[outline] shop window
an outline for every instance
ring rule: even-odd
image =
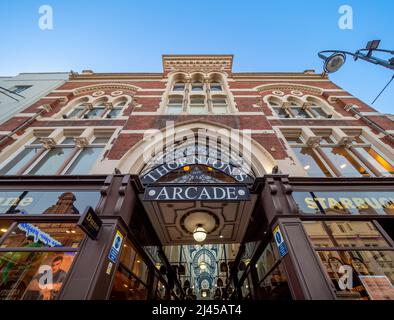
[[[122,249],[118,268],[115,274],[114,284],[111,292],[110,299],[113,300],[146,300],[148,293],[147,285],[148,279],[148,267],[136,251],[130,241],[126,239]]]
[[[10,252],[0,252],[0,286],[0,300],[53,300],[57,298],[75,257],[77,252]]]
[[[1,248],[17,247],[18,248],[44,248],[63,247],[78,248],[84,237],[82,230],[73,223],[30,223],[22,222],[16,224],[1,244]]]
[[[0,242],[3,236],[4,237],[9,230],[9,229],[13,222],[8,220],[0,220]]]
[[[249,279],[249,277],[246,277],[241,287],[242,296],[244,300],[251,300],[251,289]]]
[[[266,300],[291,300],[292,298],[287,282],[287,277],[282,265],[276,245],[273,239],[271,240],[264,249],[261,255],[254,266],[256,268],[258,284],[255,285],[258,294],[257,299]],[[250,280],[249,283],[253,283]]]
[[[394,192],[387,191],[368,192],[370,191],[342,191],[332,192],[326,191],[304,192],[294,191],[292,195],[299,209],[300,213],[305,214],[313,214],[342,215],[346,214],[359,215],[394,215]]]
[[[349,227],[345,230],[344,225],[343,227],[344,222],[334,221],[304,221],[303,224],[306,231],[312,243],[316,247],[361,247],[365,246],[386,247],[390,247],[387,241],[374,225],[371,229],[370,222],[364,221],[348,221],[347,224],[351,226],[351,231]]]
[[[96,191],[76,191],[72,192],[68,191],[48,191],[44,190],[36,191],[8,191],[0,190],[0,214],[82,214],[88,205],[95,208],[100,198],[100,193]]]
[[[159,281],[158,281],[156,289],[156,298],[160,300],[165,300],[166,298],[166,288],[163,282]]]
[[[365,249],[363,250],[346,251],[328,250],[319,250],[318,256],[321,261],[325,271],[335,287],[335,293],[338,299],[371,300],[394,300],[394,251],[373,251]],[[347,288],[339,284],[344,274],[343,270],[347,270],[351,279],[351,285]]]
[[[273,241],[270,241],[266,247],[258,260],[255,265],[259,281],[263,280],[264,278],[267,274],[279,260],[279,256],[277,251],[274,247],[275,245]]]
[[[282,263],[277,263],[274,268],[269,271],[265,276],[258,286],[258,295],[260,300],[292,300],[291,292],[288,286],[287,276],[283,267]]]

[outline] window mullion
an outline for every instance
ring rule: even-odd
[[[291,109],[289,105],[289,103],[283,103],[282,107],[285,111],[286,112],[290,115],[291,118],[296,118],[295,114],[294,113]]]
[[[24,174],[26,170],[32,166],[45,152],[49,150],[43,147],[41,147],[37,153],[37,154],[33,156],[33,158],[29,161],[20,169],[16,172],[16,175],[20,175]]]
[[[78,152],[79,151],[83,149],[84,148],[82,148],[75,146],[77,147],[74,147],[72,152],[71,153],[64,161],[56,173],[56,175],[58,175],[62,174],[65,169],[70,163],[73,159],[74,157]]]
[[[374,167],[357,149],[354,145],[350,145],[347,149],[349,149],[354,155],[356,159],[356,160],[360,160],[362,164],[364,164],[368,169],[372,171],[375,176],[380,177],[382,176],[381,172]]]
[[[323,158],[324,161],[334,173],[337,177],[341,177],[342,175],[341,173],[335,166],[331,161],[327,155],[324,152],[320,146],[318,146],[314,147],[314,149],[321,158]]]

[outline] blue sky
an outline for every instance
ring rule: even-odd
[[[13,1],[0,1],[0,75],[15,75],[21,72],[65,71],[91,69],[97,72],[162,72],[161,54],[234,54],[234,72],[259,71],[301,71],[314,68],[317,72],[322,72],[322,64],[316,52],[326,49],[340,49],[354,51],[364,46],[368,40],[382,39],[381,48],[394,50],[394,0],[320,0],[256,1],[204,0],[196,1],[164,0],[130,1],[122,0],[103,1],[81,0],[17,0]],[[371,103],[391,77],[391,70],[361,61],[355,62],[348,58],[347,64],[337,73],[331,75],[331,79],[343,88],[367,103]],[[381,112],[394,114],[394,82],[373,106]],[[54,29],[43,31],[38,28],[39,15],[38,10],[41,5],[50,5],[53,9]],[[343,30],[338,27],[338,21],[341,15],[338,10],[341,5],[350,5],[353,10],[353,30]]]

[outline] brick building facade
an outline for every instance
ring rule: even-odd
[[[394,122],[336,85],[325,75],[309,70],[297,73],[232,72],[232,55],[163,55],[163,73],[95,73],[88,70],[71,74],[68,81],[0,126],[0,200],[2,231],[0,235],[0,267],[3,271],[2,299],[34,298],[73,299],[182,299],[196,297],[200,299],[371,299],[384,296],[393,299],[394,268],[391,262],[393,257],[394,169]],[[36,293],[31,278],[22,280],[14,268],[23,264],[10,258],[28,244],[17,238],[24,222],[62,243],[63,251],[47,244],[26,252],[43,253],[48,257],[35,259],[44,265],[59,252],[67,276],[56,293]],[[157,161],[171,150],[186,152],[180,145],[206,148],[213,135],[220,140],[219,146],[226,146],[230,156],[223,166],[184,162],[171,172]],[[179,199],[188,183],[213,187],[238,185],[237,172],[243,172],[253,180],[247,184],[249,199],[208,198]],[[76,226],[75,212],[82,214],[88,205],[92,207],[104,223],[99,238],[93,239],[84,236]],[[148,200],[153,187],[169,186],[178,185],[179,198]],[[355,287],[342,288],[340,284],[340,265],[352,267]],[[111,244],[119,232],[124,246],[119,258],[110,258]],[[204,245],[198,247],[192,237],[199,226],[206,228]],[[165,170],[165,174],[150,185],[143,180],[156,169]],[[286,250],[275,246],[274,237],[279,232],[286,242]],[[60,235],[62,228],[69,229],[73,239]],[[28,195],[40,191],[46,195],[46,200]],[[237,134],[239,141],[227,140],[231,132]],[[376,276],[380,277],[382,290],[376,290]],[[194,134],[204,129],[203,137]],[[12,264],[6,270],[5,261]],[[50,227],[56,222],[58,230]],[[193,143],[186,142],[193,135]],[[230,174],[224,168],[231,167]]]

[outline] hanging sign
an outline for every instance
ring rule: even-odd
[[[274,229],[273,235],[274,234],[275,241],[276,243],[281,257],[283,257],[288,253],[288,249],[283,237],[281,233],[279,225]]]
[[[169,185],[155,186],[149,186],[145,188],[144,200],[149,201],[195,201],[199,200],[210,201],[245,201],[250,199],[248,187],[243,185],[238,185],[231,184],[227,185],[204,185],[200,186],[192,185],[181,185],[173,186]]]
[[[91,239],[96,240],[102,225],[102,221],[91,206],[89,206],[85,211],[81,217],[77,224]]]

